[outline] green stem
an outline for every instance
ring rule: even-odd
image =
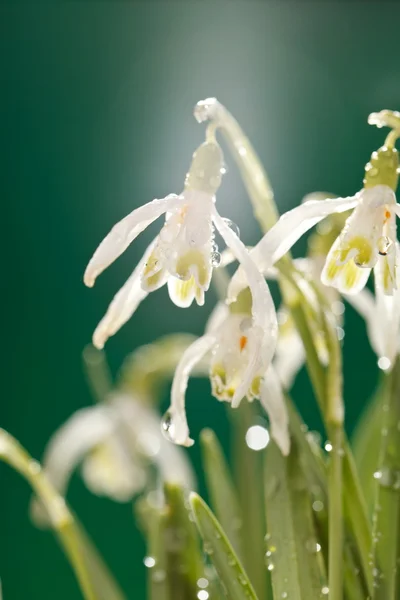
[[[47,510],[50,521],[75,573],[85,600],[94,600],[98,598],[94,590],[94,586],[86,566],[85,558],[80,551],[79,532],[76,527],[73,517],[64,500],[56,491],[43,473],[40,464],[31,458],[27,452],[22,448],[15,438],[3,430],[0,430],[0,458],[26,479]]]
[[[342,427],[339,425],[333,425],[330,432],[332,445],[331,458],[329,473],[329,566],[328,570],[329,574],[329,600],[342,600],[342,566],[343,556],[342,495],[342,457],[343,453],[342,444]]]

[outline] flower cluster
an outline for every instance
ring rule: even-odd
[[[171,406],[162,423],[166,437],[179,445],[191,445],[185,410],[185,396],[190,373],[199,360],[208,360],[212,393],[218,400],[228,402],[235,409],[245,397],[249,401],[259,399],[270,420],[271,434],[285,456],[290,450],[287,412],[283,389],[289,389],[304,360],[303,345],[290,319],[287,297],[277,314],[266,280],[279,276],[275,267],[302,235],[315,226],[316,230],[310,239],[308,256],[292,262],[291,279],[305,298],[312,319],[316,318],[315,341],[321,364],[327,361],[326,340],[320,333],[317,306],[320,299],[333,318],[338,338],[343,338],[343,298],[355,307],[366,320],[370,339],[382,369],[391,369],[399,349],[400,309],[399,250],[396,229],[396,215],[400,217],[400,208],[395,195],[399,171],[399,162],[395,142],[400,133],[400,114],[389,111],[370,114],[369,123],[392,128],[384,145],[375,152],[366,166],[362,189],[350,197],[338,198],[326,193],[311,197],[281,217],[252,249],[246,248],[229,219],[221,217],[216,207],[216,195],[225,171],[223,154],[215,135],[219,129],[228,139],[235,158],[251,185],[256,187],[264,177],[240,128],[228,111],[213,97],[196,104],[194,115],[199,122],[208,122],[205,141],[196,150],[181,193],[153,201],[136,209],[114,226],[95,252],[87,267],[84,278],[86,284],[92,287],[97,276],[114,261],[143,230],[160,216],[165,215],[165,223],[126,283],[116,295],[94,333],[93,342],[99,349],[129,319],[146,295],[167,283],[170,297],[177,306],[188,307],[194,300],[202,306],[215,268],[223,269],[220,254],[214,240],[214,230],[218,231],[226,244],[232,260],[238,260],[238,267],[229,283],[226,299],[222,299],[213,312],[204,334],[185,350],[177,366],[172,385]],[[375,294],[365,287],[372,270],[374,272]]]

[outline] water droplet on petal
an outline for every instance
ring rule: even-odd
[[[200,590],[197,594],[197,598],[200,600],[208,600],[209,597],[209,593],[205,590]]]
[[[164,437],[169,441],[174,443],[178,443],[176,437],[176,427],[174,423],[173,413],[168,409],[162,418],[161,423],[161,430]]]
[[[212,252],[211,255],[211,263],[212,267],[216,268],[219,267],[219,266],[221,262],[221,256],[219,252]]]
[[[380,357],[377,363],[379,368],[384,371],[389,369],[391,367],[391,363],[392,364],[390,359],[386,357]]]
[[[386,256],[388,253],[392,245],[392,241],[386,236],[382,236],[378,239],[377,243],[378,251],[381,256]]]
[[[240,230],[237,224],[235,223],[231,220],[227,218],[223,218],[223,220],[228,227],[238,236],[236,237],[240,237]]]

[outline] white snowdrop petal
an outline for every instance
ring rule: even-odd
[[[210,333],[199,338],[192,344],[187,349],[183,354],[175,372],[171,392],[171,403],[169,413],[173,429],[173,441],[178,444],[187,446],[191,446],[193,443],[189,436],[189,429],[187,423],[185,407],[185,396],[191,371],[195,366],[213,346],[216,340],[216,336]]]
[[[267,284],[241,241],[227,225],[214,207],[213,219],[217,228],[227,245],[232,251],[242,266],[252,295],[252,316],[253,320],[252,327],[253,342],[251,346],[251,354],[248,359],[248,364],[241,383],[235,392],[232,402],[232,407],[237,407],[243,397],[247,392],[254,378],[261,367],[267,368],[271,361],[275,351],[278,328],[275,307]]]
[[[225,321],[229,314],[229,309],[227,305],[223,302],[219,302],[215,307],[211,313],[206,325],[205,329],[206,333],[212,333],[216,331],[220,326]]]
[[[370,290],[365,288],[355,295],[343,295],[347,301],[359,314],[365,320],[368,334],[369,340],[374,351],[378,356],[382,356],[384,351],[383,329],[380,317],[377,311],[376,301],[374,296]]]
[[[268,416],[270,421],[270,431],[272,439],[276,442],[284,456],[288,455],[290,451],[289,421],[283,392],[277,375],[273,367],[270,366],[261,381],[260,396],[260,401]]]
[[[345,212],[358,204],[358,195],[353,197],[329,199],[322,201],[309,201],[302,204],[282,215],[274,227],[270,229],[253,249],[250,254],[260,271],[265,272],[287,252],[300,238],[306,232],[325,217],[333,213]],[[245,284],[245,280],[242,269],[239,268],[231,280],[228,292],[228,300],[233,301]]]
[[[93,343],[95,347],[102,349],[109,337],[113,335],[129,320],[141,303],[149,293],[142,288],[141,281],[142,273],[147,260],[157,240],[154,240],[149,246],[138,264],[131,275],[123,286],[118,292],[110,304],[105,315],[99,323],[93,335]],[[160,281],[160,285],[164,282]]]
[[[397,217],[399,217],[400,219],[400,204],[398,203],[396,203],[395,206],[394,206]]]
[[[71,475],[75,469],[89,451],[111,436],[115,428],[115,423],[112,418],[110,409],[102,405],[82,409],[73,414],[52,436],[46,448],[42,461],[43,469],[51,483],[61,494],[65,495]],[[38,500],[34,498],[31,505],[31,514],[33,519],[44,524],[47,520],[45,512]]]
[[[305,354],[303,344],[299,335],[295,327],[288,333],[282,334],[279,335],[273,365],[280,381],[285,390],[289,390],[292,386],[296,376],[305,362]]]
[[[172,194],[162,199],[156,199],[136,209],[115,225],[109,233],[100,244],[89,262],[84,275],[84,281],[87,286],[92,287],[98,275],[102,272],[123,253],[130,244],[144,229],[165,212],[173,210],[184,202],[182,197]]]
[[[195,485],[192,468],[186,454],[179,448],[165,439],[160,430],[160,416],[154,410],[144,403],[136,401],[131,395],[118,393],[112,398],[111,402],[117,413],[126,425],[139,451],[157,466],[162,481],[184,485],[187,489],[195,489]]]

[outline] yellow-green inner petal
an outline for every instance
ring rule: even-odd
[[[197,267],[197,274],[198,284],[202,287],[206,286],[208,282],[210,266],[207,266],[204,255],[198,249],[191,249],[178,258],[176,265],[176,273],[178,277],[187,280],[191,278],[192,274],[191,269],[193,266]]]
[[[341,245],[339,252],[339,262],[345,262],[347,258],[349,253],[353,250],[357,252],[355,256],[353,256],[355,263],[359,266],[366,266],[370,264],[373,254],[373,250],[370,241],[366,237],[362,236],[355,236],[344,245]]]

